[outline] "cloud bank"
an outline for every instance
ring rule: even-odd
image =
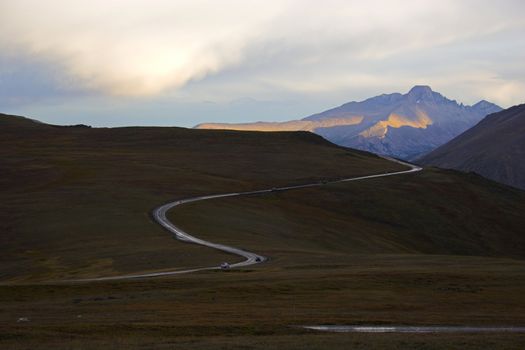
[[[525,60],[525,22],[520,18],[525,9],[524,1],[422,0],[344,0],[307,1],[287,0],[274,1],[246,0],[242,1],[94,0],[87,1],[61,0],[3,0],[0,6],[0,98],[23,101],[24,90],[40,98],[49,96],[42,90],[69,97],[81,91],[108,96],[154,97],[172,95],[185,100],[220,100],[229,101],[248,96],[267,100],[335,96],[356,99],[380,92],[402,91],[417,83],[430,84],[438,91],[472,102],[481,97],[506,105],[522,102],[525,89],[525,72],[522,64]],[[27,74],[27,66],[38,67],[39,74]],[[8,88],[14,84],[21,88]]]
[[[0,44],[3,51],[11,51],[16,53],[43,57],[64,67],[68,74],[78,78],[88,88],[99,89],[113,94],[136,95],[147,95],[159,93],[168,88],[181,87],[191,80],[198,79],[240,61],[243,47],[257,31],[262,22],[275,15],[278,6],[266,7],[260,2],[249,5],[242,1],[222,1],[219,7],[203,1],[180,2],[168,1],[110,1],[104,0],[82,1],[52,0],[46,1],[17,0],[2,2],[0,9]]]

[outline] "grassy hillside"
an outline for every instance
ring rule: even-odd
[[[510,108],[500,112],[488,115],[481,122],[449,142],[433,151],[419,160],[420,164],[437,166],[442,168],[453,169],[468,172],[475,172],[490,179],[525,190],[525,132],[525,103]]]
[[[366,335],[352,334],[319,334],[290,326],[307,324],[525,325],[525,262],[523,258],[524,193],[474,176],[432,169],[403,176],[361,181],[259,196],[218,199],[185,205],[169,213],[171,218],[197,236],[242,247],[270,256],[270,261],[247,269],[215,271],[153,279],[77,284],[45,282],[50,279],[94,276],[213,264],[233,257],[205,248],[178,242],[148,219],[149,210],[168,200],[201,194],[245,190],[398,170],[403,167],[371,155],[337,147],[310,133],[255,133],[159,128],[92,129],[85,127],[54,127],[11,116],[0,116],[0,195],[1,260],[0,265],[0,348],[13,349],[163,349],[448,349],[522,349],[525,335],[515,334]]]
[[[464,175],[457,172],[434,169],[427,169],[420,173],[337,184],[286,192],[277,192],[270,195],[223,198],[187,204],[169,213],[170,219],[189,232],[198,232],[200,236],[211,239],[221,236],[221,241],[235,245],[258,246],[262,253],[292,263],[300,256],[307,260],[318,256],[364,254],[429,254],[513,257],[521,259],[525,257],[525,215],[525,192],[492,182],[474,174]]]
[[[250,133],[164,128],[135,128],[93,129],[81,126],[59,127],[42,124],[20,117],[0,115],[0,194],[0,227],[2,234],[0,262],[0,275],[3,280],[16,278],[46,279],[93,276],[191,266],[215,264],[226,259],[223,254],[214,250],[176,242],[148,217],[150,210],[166,201],[195,195],[254,189],[315,181],[320,179],[373,173],[400,169],[400,166],[362,152],[350,151],[333,145],[311,133]]]

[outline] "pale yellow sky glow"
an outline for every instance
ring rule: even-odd
[[[274,15],[275,9],[265,9],[261,2],[255,5],[256,10],[242,1],[225,1],[219,8],[211,7],[209,2],[193,1],[184,3],[175,1],[56,1],[31,1],[23,0],[3,3],[3,22],[0,40],[3,45],[27,54],[44,56],[63,64],[69,73],[80,78],[89,87],[117,94],[141,95],[156,94],[168,88],[182,86],[192,79],[197,79],[239,61],[241,49],[254,33],[261,22]]]
[[[424,0],[324,0],[239,1],[97,0],[1,0],[0,6],[0,72],[0,98],[16,105],[45,103],[51,99],[54,103],[71,104],[71,93],[77,104],[83,92],[105,96],[109,105],[111,98],[153,98],[170,96],[184,102],[206,101],[227,102],[246,97],[264,101],[318,99],[320,104],[340,98],[354,100],[385,92],[405,91],[415,84],[429,84],[436,90],[468,103],[484,98],[505,106],[524,102],[525,74],[522,63],[525,59],[525,25],[521,18],[525,6],[522,1]],[[19,89],[9,88],[8,84],[15,80]]]

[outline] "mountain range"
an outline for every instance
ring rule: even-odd
[[[367,99],[360,102],[350,102],[329,110],[309,116],[303,119],[284,122],[260,122],[240,124],[214,123],[199,124],[195,128],[204,129],[219,129],[265,131],[281,131],[304,130],[314,132],[339,145],[410,160],[416,159],[449,141],[477,123],[488,114],[501,111],[501,107],[484,100],[470,106],[449,99],[434,91],[428,86],[414,86],[407,94],[397,93],[385,94]]]
[[[432,165],[444,168],[449,168],[464,171],[471,171],[496,181],[520,188],[525,190],[525,103],[488,116],[479,123],[459,136],[420,159],[419,163],[426,165]]]

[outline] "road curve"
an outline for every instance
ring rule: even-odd
[[[188,203],[211,199],[248,195],[260,194],[321,186],[326,184],[330,184],[362,180],[390,176],[405,174],[421,171],[421,167],[389,157],[382,157],[388,160],[410,167],[408,170],[370,175],[344,179],[327,182],[319,182],[308,184],[283,187],[252,191],[202,196],[179,200],[168,203],[156,208],[152,212],[152,216],[155,221],[172,234],[180,241],[197,244],[216,249],[231,254],[243,257],[245,260],[236,263],[230,264],[230,268],[247,266],[262,263],[268,259],[264,256],[237,248],[200,239],[189,234],[176,226],[167,219],[166,214],[172,208]],[[190,273],[199,271],[214,270],[220,270],[221,266],[212,266],[190,269],[159,272],[104,277],[85,279],[69,280],[73,282],[107,281],[165,276]]]

